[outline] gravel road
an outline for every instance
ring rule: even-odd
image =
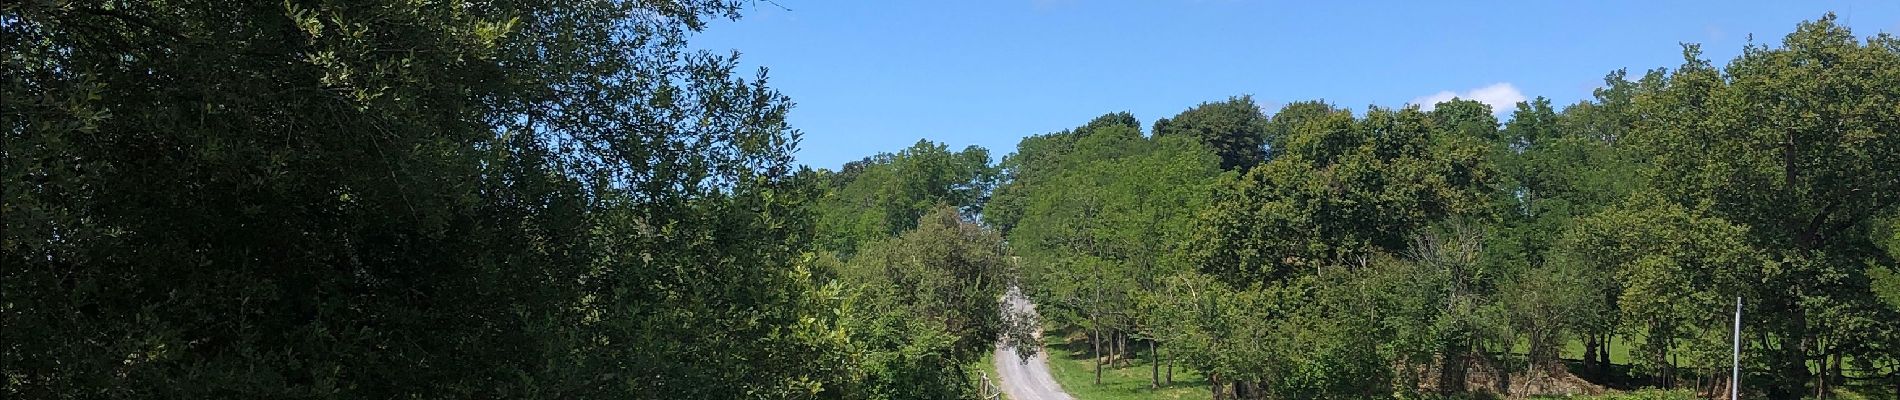
[[[1072,400],[1052,378],[1045,355],[1046,351],[1039,352],[1024,363],[1014,348],[999,348],[994,358],[1000,381],[999,385],[1011,400]],[[1007,300],[1015,309],[1034,313],[1034,305],[1017,290],[1012,290]]]

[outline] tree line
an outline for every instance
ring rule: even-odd
[[[1099,368],[1147,351],[1156,387],[1177,363],[1206,373],[1215,398],[1369,398],[1422,395],[1566,393],[1588,386],[1681,388],[1709,394],[1727,392],[1731,317],[1738,297],[1743,299],[1743,390],[1766,398],[1826,397],[1849,382],[1900,394],[1900,281],[1894,280],[1900,177],[1900,40],[1885,33],[1861,41],[1829,15],[1800,25],[1777,45],[1751,44],[1723,68],[1701,58],[1700,47],[1685,44],[1683,65],[1633,76],[1613,71],[1591,99],[1560,108],[1541,98],[1518,104],[1501,123],[1487,105],[1469,100],[1355,112],[1322,102],[1295,102],[1268,115],[1247,96],[1200,104],[1147,129],[1128,113],[1110,113],[1074,129],[1027,138],[999,164],[1001,177],[983,216],[1023,258],[1023,279],[1054,325],[1084,330]],[[1626,349],[1629,362],[1614,366],[1611,349]]]
[[[1783,399],[1857,380],[1900,382],[1895,201],[1900,192],[1900,42],[1885,34],[1862,42],[1828,17],[1802,25],[1779,46],[1753,46],[1719,70],[1689,48],[1684,66],[1631,79],[1615,72],[1593,99],[1557,110],[1544,100],[1522,103],[1505,124],[1475,101],[1354,112],[1321,102],[1292,103],[1269,116],[1246,96],[1201,105],[1146,128],[1130,113],[1111,113],[1068,131],[1028,137],[998,164],[978,146],[956,151],[929,141],[826,171],[793,164],[800,133],[784,121],[793,103],[727,54],[690,49],[692,34],[747,10],[747,2],[464,2],[453,8],[414,2],[169,0],[10,3],[0,7],[5,69],[4,269],[0,269],[0,392],[11,398],[972,398],[974,365],[1000,341],[1030,349],[1039,325],[1083,330],[1102,360],[1127,364],[1145,348],[1157,385],[1177,366],[1205,372],[1218,398],[1330,398],[1466,392],[1470,381],[1537,386],[1528,371],[1557,371],[1565,344],[1582,342],[1584,376],[1667,388],[1721,385],[1727,299],[1748,298],[1745,389]],[[1041,302],[1046,322],[1012,314],[1000,300],[1014,286]],[[1633,366],[1611,365],[1612,343],[1631,342]]]

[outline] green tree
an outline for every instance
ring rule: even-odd
[[[1006,235],[1023,219],[1027,203],[1040,186],[1039,182],[1059,176],[1070,166],[1067,161],[1075,157],[1071,154],[1078,139],[1092,136],[1098,131],[1111,129],[1115,132],[1138,131],[1142,128],[1133,115],[1126,112],[1118,112],[1101,115],[1082,126],[1064,131],[1027,137],[1020,141],[1015,152],[1004,156],[998,167],[1000,174],[999,184],[983,212],[983,221],[990,226],[996,227]]]
[[[863,356],[866,379],[855,394],[874,399],[961,398],[972,394],[964,366],[981,358],[1011,327],[1003,310],[1003,296],[1014,281],[1014,265],[1001,237],[993,231],[963,218],[955,207],[939,206],[917,220],[916,228],[891,239],[870,244],[863,254],[853,259],[840,276],[857,290],[850,325]]]
[[[1086,136],[1077,136],[1059,161],[1052,176],[1030,176],[1018,194],[1024,196],[1024,217],[1010,233],[1009,241],[1025,260],[1025,275],[1045,317],[1058,323],[1076,324],[1087,330],[1099,359],[1105,345],[1114,353],[1110,337],[1129,325],[1135,276],[1124,256],[1129,247],[1118,240],[1116,223],[1119,216],[1111,208],[1128,199],[1116,190],[1119,177],[1109,171],[1120,171],[1120,163],[1146,151],[1150,144],[1135,127],[1116,124],[1093,129]],[[1101,367],[1097,365],[1098,382]]]
[[[1436,220],[1459,214],[1485,215],[1490,186],[1498,178],[1481,138],[1438,128],[1428,114],[1409,107],[1402,110],[1373,109],[1361,120],[1342,110],[1299,118],[1272,160],[1240,175],[1222,179],[1200,224],[1194,256],[1201,269],[1235,285],[1275,281],[1325,265],[1356,264],[1372,252],[1398,253],[1406,248],[1407,234]]]
[[[1634,189],[1644,181],[1640,178],[1639,161],[1625,140],[1637,114],[1633,99],[1661,86],[1661,74],[1651,73],[1631,82],[1622,70],[1606,75],[1603,87],[1595,91],[1594,101],[1579,102],[1554,115],[1537,102],[1522,104],[1507,128],[1505,138],[1515,151],[1502,159],[1512,177],[1515,212],[1505,214],[1503,244],[1520,251],[1519,256],[1532,268],[1583,281],[1590,300],[1566,325],[1584,340],[1583,369],[1604,379],[1610,364],[1609,349],[1618,323],[1615,302],[1620,285],[1609,271],[1573,265],[1547,265],[1548,258],[1565,256],[1553,246],[1571,229],[1576,220],[1627,200]],[[1522,327],[1530,331],[1553,332],[1551,327]],[[1546,298],[1553,301],[1565,301],[1560,298]]]
[[[0,6],[5,68],[4,270],[0,272],[4,389],[10,398],[258,398],[313,397],[708,398],[789,397],[813,394],[838,364],[828,302],[797,264],[807,236],[804,181],[792,174],[791,151],[798,135],[783,122],[791,103],[757,77],[739,76],[736,55],[691,51],[685,41],[712,20],[738,17],[738,2],[466,2],[453,7],[393,1],[166,1],[130,2],[21,2]]]
[[[1747,227],[1749,244],[1772,255],[1778,266],[1754,284],[1777,289],[1753,299],[1766,314],[1758,314],[1776,374],[1768,394],[1788,398],[1805,392],[1810,382],[1823,392],[1838,379],[1838,365],[1847,347],[1837,345],[1849,324],[1828,316],[1847,315],[1838,308],[1868,300],[1866,265],[1879,253],[1865,233],[1874,217],[1893,209],[1900,198],[1900,137],[1887,133],[1900,130],[1892,112],[1900,103],[1900,76],[1892,73],[1900,63],[1900,40],[1885,34],[1861,42],[1831,15],[1801,24],[1776,47],[1752,44],[1722,70],[1699,58],[1699,48],[1686,45],[1684,64],[1667,75],[1666,85],[1651,95],[1637,98],[1637,107],[1650,117],[1638,120],[1630,136],[1649,163],[1647,176],[1664,197],[1680,204],[1706,208],[1711,215]]]
[[[1158,386],[1161,380],[1157,334],[1142,313],[1138,298],[1159,288],[1162,279],[1187,266],[1175,257],[1213,176],[1219,173],[1217,157],[1195,138],[1183,136],[1143,138],[1131,115],[1115,112],[1073,130],[1026,139],[1019,151],[1004,160],[1011,179],[995,197],[1012,209],[1007,216],[994,214],[985,217],[1015,218],[1008,237],[1025,260],[1025,277],[1052,322],[1086,328],[1094,345],[1111,360],[1126,360],[1129,339],[1146,340],[1151,360],[1151,382]]]
[[[1688,360],[1691,367],[1711,368],[1726,364],[1729,317],[1735,296],[1758,298],[1761,291],[1750,288],[1761,279],[1765,259],[1745,242],[1745,228],[1666,201],[1644,191],[1622,205],[1579,220],[1559,245],[1558,262],[1606,272],[1612,278],[1619,331],[1630,337],[1640,338],[1633,350],[1637,363],[1663,387],[1674,387],[1680,360]]]
[[[1483,105],[1447,104],[1442,115],[1412,109],[1373,109],[1362,119],[1318,103],[1303,103],[1289,107],[1284,136],[1277,137],[1272,159],[1240,175],[1231,175],[1218,182],[1212,202],[1202,214],[1188,256],[1201,270],[1234,287],[1255,287],[1272,294],[1261,306],[1272,310],[1258,323],[1274,337],[1292,338],[1266,342],[1274,364],[1294,368],[1234,369],[1243,364],[1213,367],[1254,371],[1231,382],[1236,392],[1273,392],[1283,396],[1367,397],[1390,393],[1391,369],[1368,367],[1400,361],[1420,366],[1439,359],[1439,387],[1455,391],[1462,387],[1467,361],[1499,345],[1498,270],[1478,257],[1484,237],[1473,234],[1456,241],[1412,240],[1419,233],[1448,218],[1462,216],[1477,224],[1492,214],[1493,186],[1498,179],[1487,138],[1495,136],[1496,124]],[[1360,292],[1364,282],[1346,276],[1369,272],[1376,276],[1408,276],[1378,292]],[[1384,317],[1359,305],[1374,300],[1413,312]],[[1420,254],[1409,261],[1379,261],[1408,251]],[[1318,324],[1313,315],[1335,316],[1326,324]],[[1354,375],[1381,377],[1352,384]],[[1315,298],[1337,299],[1338,303],[1310,303]]]
[[[1153,135],[1160,137],[1181,135],[1196,138],[1213,150],[1221,160],[1221,169],[1243,170],[1259,164],[1266,159],[1266,127],[1268,119],[1254,102],[1251,96],[1237,96],[1218,102],[1204,102],[1173,117],[1157,120],[1152,130]]]
[[[946,145],[920,140],[915,145],[896,153],[884,153],[846,164],[841,171],[829,175],[826,184],[828,189],[815,206],[818,226],[817,244],[821,248],[848,256],[855,253],[860,243],[889,237],[913,228],[918,219],[941,204],[953,205],[966,215],[980,215],[994,185],[997,173],[991,165],[988,150],[973,145],[957,152],[951,152]]]

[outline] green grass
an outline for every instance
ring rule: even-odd
[[[1610,344],[1610,359],[1612,364],[1628,364],[1631,360],[1631,346],[1634,342],[1635,338],[1619,336],[1613,338]],[[1567,343],[1565,347],[1559,351],[1559,357],[1567,359],[1580,359],[1584,356],[1585,344],[1582,340],[1573,339]]]
[[[1684,390],[1677,390],[1671,391],[1646,389],[1628,392],[1620,392],[1591,396],[1569,396],[1533,397],[1541,399],[1563,399],[1586,400],[1690,400],[1698,398],[1692,392]]]
[[[1150,366],[1145,349],[1140,349],[1140,358],[1128,366],[1104,366],[1102,385],[1094,384],[1094,366],[1085,334],[1073,331],[1050,331],[1044,338],[1052,375],[1067,393],[1080,400],[1190,399],[1203,399],[1210,398],[1206,380],[1200,373],[1177,364],[1174,373],[1174,384],[1157,389],[1151,388]],[[1593,397],[1571,397],[1575,399],[1596,400],[1661,400],[1694,398],[1683,392],[1643,390],[1634,392],[1622,392]],[[1617,337],[1610,345],[1612,363],[1625,364],[1630,360],[1631,338]],[[1573,340],[1560,351],[1561,358],[1579,359],[1583,356],[1584,344],[1579,340]],[[986,370],[994,374],[994,366],[985,358]]]
[[[1067,393],[1080,400],[1188,399],[1203,399],[1210,398],[1206,380],[1200,373],[1177,364],[1174,373],[1174,384],[1157,389],[1151,388],[1151,368],[1144,349],[1140,349],[1140,358],[1128,366],[1104,366],[1102,385],[1094,384],[1094,364],[1085,334],[1072,331],[1052,331],[1044,338],[1052,375]],[[1678,392],[1640,391],[1607,395],[1600,397],[1578,397],[1578,399],[1603,400],[1675,399]],[[1611,344],[1611,358],[1613,363],[1627,363],[1630,357],[1630,342],[1629,338],[1617,337]],[[1580,341],[1572,341],[1560,352],[1563,358],[1578,359],[1582,357],[1585,345]],[[987,370],[994,374],[994,366],[986,359]]]
[[[1891,383],[1882,380],[1866,381],[1858,381],[1850,379],[1846,384],[1835,387],[1829,399],[1840,400],[1868,400],[1891,399],[1900,399],[1900,393],[1895,392]],[[1812,398],[1812,396],[1806,396],[1803,398]]]
[[[1065,391],[1075,398],[1082,400],[1182,399],[1206,399],[1211,397],[1206,380],[1197,372],[1177,364],[1174,370],[1174,383],[1158,389],[1151,388],[1151,364],[1144,358],[1127,366],[1117,367],[1104,366],[1102,384],[1094,384],[1094,362],[1090,357],[1086,336],[1079,334],[1065,334],[1050,331],[1044,338],[1052,375]],[[1146,349],[1142,349],[1141,356],[1147,357]],[[1166,366],[1162,365],[1162,372],[1165,379]]]
[[[1634,340],[1628,337],[1618,336],[1612,340],[1610,348],[1610,357],[1613,364],[1627,365],[1631,359],[1631,346]],[[1581,360],[1585,351],[1585,343],[1578,339],[1571,339],[1559,352],[1559,357],[1564,359]],[[1511,350],[1519,355],[1528,351],[1528,342],[1520,339]]]
[[[1086,336],[1080,332],[1069,331],[1050,331],[1044,338],[1052,375],[1065,391],[1079,400],[1200,399],[1210,398],[1206,380],[1199,372],[1177,364],[1174,373],[1174,384],[1158,389],[1151,388],[1150,366],[1145,349],[1139,349],[1139,359],[1127,366],[1104,366],[1102,384],[1094,384],[1094,366]],[[1644,389],[1632,391],[1608,393],[1596,396],[1550,397],[1535,397],[1552,399],[1603,400],[1685,400],[1696,398],[1691,392]],[[1636,338],[1618,337],[1612,341],[1610,350],[1612,363],[1622,365],[1629,363],[1631,345]],[[1871,398],[1861,392],[1885,394],[1882,387],[1846,388],[1836,391],[1837,398],[1851,400]],[[1567,359],[1581,359],[1585,345],[1579,340],[1571,340],[1560,352],[1560,356]],[[992,356],[984,356],[982,368],[994,377],[996,373]],[[1520,343],[1516,351],[1523,352],[1525,344]]]

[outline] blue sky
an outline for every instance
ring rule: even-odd
[[[770,67],[771,84],[797,102],[789,121],[804,134],[797,161],[826,169],[879,152],[896,151],[924,137],[956,148],[980,144],[998,158],[1012,151],[1021,137],[1075,127],[1104,112],[1131,111],[1146,124],[1203,102],[1249,93],[1270,113],[1286,102],[1321,99],[1359,111],[1371,105],[1391,107],[1454,95],[1503,103],[1521,97],[1547,96],[1560,105],[1587,99],[1606,73],[1621,67],[1636,71],[1680,65],[1680,42],[1702,43],[1706,56],[1721,65],[1738,54],[1752,33],[1756,43],[1776,43],[1798,23],[1834,10],[1858,37],[1900,31],[1900,1],[1675,1],[1355,2],[1203,0],[1103,1],[1075,0],[933,1],[840,1],[780,0],[756,3],[742,20],[716,22],[692,40],[696,48],[741,51],[745,67]]]

